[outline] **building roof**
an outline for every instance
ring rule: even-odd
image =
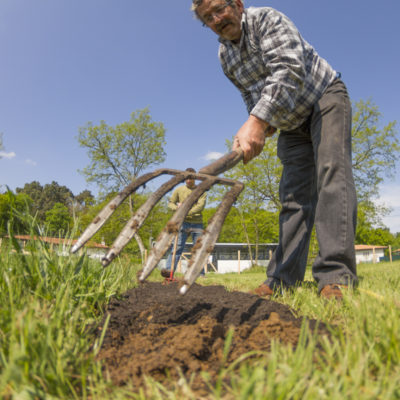
[[[57,245],[64,244],[70,246],[74,245],[77,241],[78,240],[72,239],[61,238],[49,237],[44,237],[40,236],[40,237],[35,236],[34,235],[33,240],[37,240],[39,239],[44,242]],[[93,248],[97,248],[108,249],[109,247],[104,244],[102,244],[94,242],[89,242],[85,244],[85,247]],[[14,237],[19,240],[27,241],[32,240],[32,237],[29,235],[15,235]]]
[[[366,245],[355,245],[355,250],[366,250],[381,249],[385,249],[389,246],[384,246]]]
[[[247,243],[223,243],[219,242],[214,244],[214,247],[233,247],[246,246],[246,248],[249,244]],[[279,244],[277,243],[259,243],[258,245],[259,247],[266,246],[276,246]],[[250,246],[256,246],[256,244],[250,242]],[[193,246],[193,243],[189,241],[186,243]]]

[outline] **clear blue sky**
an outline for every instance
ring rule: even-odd
[[[76,194],[87,188],[95,192],[77,171],[89,163],[85,151],[79,147],[76,138],[79,127],[90,121],[97,124],[101,119],[112,125],[128,120],[132,111],[149,106],[152,119],[165,123],[167,141],[165,166],[181,169],[191,166],[198,168],[208,163],[207,156],[210,152],[225,153],[225,138],[231,138],[246,118],[246,111],[238,92],[222,74],[217,57],[217,37],[192,17],[189,1],[82,0],[0,0],[0,130],[3,134],[5,148],[0,161],[0,184],[14,189],[34,180],[44,184],[54,181],[67,186]],[[344,0],[329,1],[313,0],[246,0],[245,6],[271,6],[283,12],[293,20],[302,34],[335,69],[341,72],[353,100],[372,99],[383,115],[383,123],[400,119],[400,82],[399,75],[400,1]],[[390,218],[385,221],[393,232],[400,231],[400,179],[384,184],[381,191],[383,201],[396,208]]]

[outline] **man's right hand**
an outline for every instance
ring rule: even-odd
[[[245,165],[252,159],[257,156],[262,152],[265,142],[265,138],[273,135],[276,129],[268,124],[268,123],[252,115],[250,115],[247,121],[242,126],[237,133],[234,139],[232,150],[242,149],[244,153],[243,162]]]

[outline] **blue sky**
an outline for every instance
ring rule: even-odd
[[[0,128],[5,146],[0,161],[0,184],[14,189],[34,180],[44,184],[54,181],[67,186],[76,194],[87,188],[95,192],[95,187],[88,186],[77,170],[83,168],[89,161],[84,150],[79,147],[76,138],[80,127],[91,121],[95,124],[102,120],[111,125],[128,120],[132,111],[148,107],[153,120],[165,123],[167,160],[163,166],[180,169],[192,166],[197,169],[208,163],[207,158],[212,152],[225,153],[225,138],[231,138],[246,118],[246,111],[238,92],[222,74],[217,57],[217,37],[192,17],[189,1],[81,0],[0,0]],[[336,70],[341,71],[352,100],[371,99],[383,115],[383,124],[400,119],[399,95],[400,91],[399,66],[400,62],[398,17],[400,10],[400,0],[365,1],[275,0],[268,1],[246,0],[245,6],[271,6],[283,12],[293,20],[302,34]],[[381,201],[395,209],[385,222],[393,232],[400,231],[400,178],[393,182],[385,182],[381,189]]]

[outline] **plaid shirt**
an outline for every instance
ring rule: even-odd
[[[269,7],[258,8],[250,7],[244,11],[242,18],[242,35],[239,44],[220,38],[219,57],[224,73],[240,91],[245,102],[249,113],[269,123],[274,127],[285,130],[291,130],[301,125],[311,113],[314,105],[321,97],[325,90],[335,79],[336,73],[327,62],[317,54],[313,47],[304,40],[292,22],[283,14]]]

